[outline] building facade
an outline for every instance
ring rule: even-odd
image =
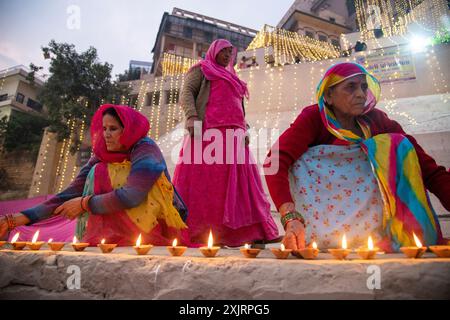
[[[0,71],[0,119],[6,116],[8,119],[14,111],[33,113],[37,115],[43,113],[43,105],[38,100],[38,95],[43,85],[43,81],[37,77],[32,85],[28,79],[27,81],[28,70],[25,66],[19,65]]]
[[[351,4],[347,4],[348,1],[340,0],[296,0],[277,25],[278,28],[282,28],[321,41],[328,42],[336,47],[340,47],[340,35],[354,31],[356,27],[354,8]]]
[[[257,31],[249,28],[221,20],[185,10],[174,8],[171,14],[165,12],[162,18],[154,46],[152,50],[153,56],[153,61],[152,72],[157,76],[162,75],[162,61],[164,53],[169,53],[178,56],[198,60],[204,57],[211,43],[218,38],[228,39],[239,51],[245,50],[257,33]]]

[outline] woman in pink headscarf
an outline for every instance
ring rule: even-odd
[[[248,146],[249,140],[246,133],[247,127],[243,102],[243,98],[249,95],[246,83],[238,78],[233,67],[236,50],[229,41],[220,39],[212,43],[204,60],[192,67],[186,76],[180,99],[186,118],[186,128],[190,134],[185,137],[178,164],[175,169],[173,182],[185,202],[190,213],[187,219],[191,243],[206,243],[209,231],[213,231],[215,243],[230,246],[239,246],[245,243],[274,240],[278,238],[278,230],[270,213],[270,205],[265,196],[257,167]]]
[[[106,104],[101,106],[94,115],[91,124],[91,134],[93,155],[74,180],[66,189],[39,205],[15,214],[7,215],[4,219],[0,219],[0,238],[6,232],[25,225],[30,225],[57,215],[71,220],[78,219],[71,236],[76,235],[78,239],[90,243],[93,247],[104,239],[109,243],[116,243],[120,246],[129,246],[134,244],[140,234],[143,243],[151,243],[155,245],[170,245],[175,238],[188,245],[184,220],[187,213],[186,207],[171,183],[165,160],[157,144],[148,137],[149,123],[146,117],[137,111],[127,106]]]

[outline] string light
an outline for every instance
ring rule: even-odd
[[[318,40],[287,30],[265,25],[263,29],[259,32],[252,42],[248,46],[247,51],[260,48],[265,48],[265,57],[266,65],[269,61],[269,52],[268,47],[272,47],[273,49],[274,62],[276,66],[283,65],[287,63],[293,63],[296,57],[305,61],[314,61],[331,58],[336,58],[340,56],[340,53],[338,49],[330,43]]]

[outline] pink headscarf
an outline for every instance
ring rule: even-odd
[[[234,69],[234,61],[235,63],[237,49],[227,40],[223,39],[218,39],[213,42],[210,46],[206,54],[205,59],[194,65],[191,69],[200,65],[203,73],[208,81],[223,79],[229,82],[236,91],[241,98],[245,96],[248,100],[249,96],[249,93],[247,88],[247,84],[243,81],[239,79]],[[216,62],[216,56],[222,49],[232,47],[233,49],[232,56],[229,64],[226,68],[220,65]]]
[[[109,163],[114,162],[122,162],[125,160],[129,160],[129,151],[131,147],[141,139],[147,136],[150,127],[147,118],[137,111],[128,106],[120,105],[105,104],[99,107],[92,119],[91,126],[91,136],[93,149],[93,153],[103,162]],[[109,108],[114,108],[124,126],[124,129],[119,141],[128,151],[126,152],[109,152],[107,149],[105,140],[103,134],[103,112]]]

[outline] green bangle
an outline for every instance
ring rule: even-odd
[[[303,217],[299,212],[295,211],[290,211],[287,213],[282,217],[281,218],[281,222],[284,228],[285,229],[286,229],[286,225],[289,221],[296,220],[300,221],[303,225],[305,225],[305,221]]]

